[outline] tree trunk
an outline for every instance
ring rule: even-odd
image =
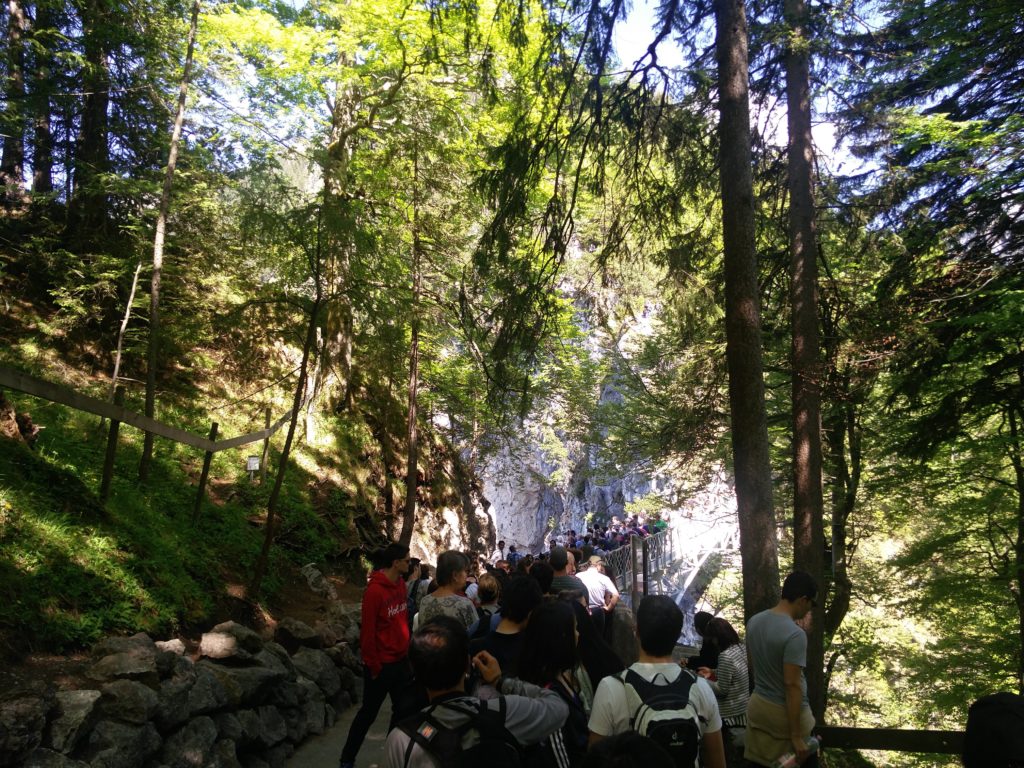
[[[145,415],[154,419],[155,409],[155,395],[161,331],[159,311],[160,289],[166,224],[169,212],[173,180],[184,119],[187,95],[191,72],[200,5],[199,0],[195,0],[192,7],[189,34],[182,78],[179,89],[177,111],[172,133],[155,231],[150,296],[150,323],[147,356],[147,371],[145,405]],[[153,449],[153,434],[146,432],[139,469],[140,480],[147,480]]]
[[[407,433],[408,450],[406,476],[406,496],[403,511],[401,533],[398,541],[407,546],[411,541],[414,529],[417,505],[418,471],[418,448],[417,405],[419,350],[419,321],[414,319],[411,331],[412,335],[409,356],[409,366]]]
[[[36,43],[32,101],[33,117],[33,169],[32,190],[34,194],[47,194],[53,192],[53,142],[51,122],[50,84],[52,58],[46,39]],[[54,28],[53,14],[48,0],[40,0],[36,5],[35,35],[49,35]]]
[[[69,225],[82,241],[93,242],[101,238],[107,222],[108,202],[101,177],[109,170],[108,119],[110,78],[109,65],[109,15],[104,3],[94,0],[89,0],[80,6],[83,36],[84,69],[82,78],[85,94],[75,158],[73,192],[69,207]]]
[[[831,498],[832,521],[831,530],[832,571],[833,590],[824,618],[824,632],[829,638],[835,634],[849,610],[852,588],[848,567],[848,522],[855,506],[861,472],[860,428],[857,422],[857,404],[849,400],[849,374],[842,376],[842,387],[835,392],[836,399],[825,422],[825,434],[827,438],[830,473],[833,479]]]
[[[764,394],[760,308],[755,241],[754,197],[752,180],[748,82],[748,38],[744,0],[715,0],[720,112],[720,179],[722,199],[725,272],[727,359],[729,375],[730,413],[742,562],[745,618],[776,604],[779,595],[778,560]]]
[[[2,156],[0,160],[0,182],[4,199],[14,202],[24,197],[23,181],[25,154],[25,48],[24,37],[27,27],[27,18],[20,0],[8,0],[7,61],[4,94],[6,108],[0,123],[0,132],[3,136]]]
[[[345,195],[352,150],[351,140],[354,120],[352,106],[355,96],[349,85],[338,84],[330,106],[332,118],[330,138],[324,172],[326,218],[329,223],[327,257],[325,265],[325,281],[332,298],[325,307],[323,338],[320,366],[320,377],[316,384],[318,391],[329,390],[336,385],[340,386],[340,392],[336,399],[335,411],[351,409],[354,393],[353,370],[353,346],[354,322],[351,298],[351,265],[353,252],[352,227],[350,204]]]
[[[137,288],[139,275],[141,270],[142,262],[139,261],[135,270],[129,296],[126,305],[126,310],[119,329],[113,370],[111,382],[110,397],[112,403],[114,401],[121,362],[123,346],[123,342],[130,318],[133,303]],[[102,426],[104,419],[101,418],[100,425]]]
[[[273,541],[276,509],[280,495],[300,412],[308,383],[307,378],[309,361],[315,342],[318,325],[321,302],[319,279],[317,279],[317,296],[311,308],[303,349],[299,375],[293,398],[293,406],[285,442],[279,460],[279,466],[272,491],[268,500],[264,542],[256,565],[249,596],[252,601],[258,599],[263,579],[269,565],[269,556]]]
[[[411,341],[409,355],[408,404],[407,427],[407,442],[408,456],[406,478],[406,496],[400,537],[399,542],[406,546],[410,546],[416,518],[418,451],[417,403],[418,379],[420,319],[419,314],[419,301],[421,286],[419,225],[417,192],[418,178],[418,155],[414,152],[412,257],[411,261],[412,281],[412,294]]]
[[[1008,420],[1010,428],[1010,441],[1008,450],[1013,468],[1017,498],[1017,521],[1012,560],[1014,570],[1010,579],[1010,589],[1014,597],[1018,613],[1017,664],[1016,674],[1019,694],[1024,695],[1024,457],[1022,453],[1020,430],[1020,423],[1024,413],[1018,403],[1011,403],[1007,410]],[[1018,386],[1024,386],[1024,369],[1019,369],[1018,374]]]
[[[789,243],[791,260],[793,459],[794,501],[794,567],[810,574],[819,586],[821,597],[825,597],[821,427],[820,408],[821,372],[818,324],[817,263],[813,189],[814,160],[811,127],[811,106],[808,46],[805,27],[807,10],[804,0],[783,0],[788,32],[785,59],[788,126]],[[818,722],[823,722],[824,637],[823,632],[825,600],[821,598],[812,613],[808,639],[806,675],[811,708]]]

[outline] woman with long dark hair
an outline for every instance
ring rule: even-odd
[[[723,737],[728,767],[744,765],[742,758],[746,732],[746,711],[750,693],[746,650],[736,631],[729,622],[721,618],[712,618],[704,630],[705,643],[717,656],[717,668],[699,667],[696,671],[708,681],[718,700],[723,724]]]
[[[601,635],[594,623],[588,610],[577,600],[568,600],[567,603],[574,611],[579,639],[577,646],[577,654],[581,664],[576,673],[585,709],[589,715],[593,700],[594,693],[601,679],[610,675],[616,675],[624,670],[625,666],[619,657]]]
[[[534,608],[524,633],[519,661],[519,675],[521,679],[553,690],[560,695],[569,707],[569,714],[564,726],[540,744],[545,765],[560,768],[576,768],[585,756],[588,736],[587,715],[580,693],[580,684],[576,673],[579,663],[577,648],[578,636],[573,608],[565,601],[549,600]]]

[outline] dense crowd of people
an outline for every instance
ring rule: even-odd
[[[649,535],[653,530],[634,519],[576,534],[571,532],[538,555],[521,554],[500,542],[495,555],[475,565],[463,552],[442,552],[434,568],[409,558],[408,548],[394,543],[378,554],[363,601],[361,647],[365,667],[363,699],[341,755],[341,768],[353,766],[368,730],[386,698],[391,698],[392,710],[384,768],[531,765],[567,768],[615,766],[731,768],[749,764],[772,766],[790,750],[794,759],[811,766],[817,758],[807,742],[813,722],[805,719],[806,695],[794,701],[792,684],[803,680],[800,641],[781,621],[785,618],[806,639],[794,622],[815,599],[806,582],[783,588],[784,600],[769,618],[752,621],[749,631],[758,684],[751,704],[746,650],[734,628],[722,618],[700,613],[693,620],[704,641],[699,657],[679,659],[677,645],[685,617],[668,596],[645,596],[635,610],[639,658],[623,660],[608,642],[619,595],[602,556],[633,535]],[[785,610],[796,591],[796,610]]]
[[[553,536],[548,542],[548,550],[534,554],[522,552],[514,543],[507,547],[504,540],[498,541],[496,548],[485,562],[492,567],[516,568],[524,558],[529,562],[536,560],[546,560],[552,549],[562,546],[568,549],[575,549],[582,553],[582,559],[587,559],[594,555],[602,556],[628,544],[630,537],[634,536],[645,537],[667,529],[667,522],[660,519],[644,520],[637,514],[623,519],[614,515],[608,525],[596,525],[579,534],[576,530],[568,530],[562,535]]]

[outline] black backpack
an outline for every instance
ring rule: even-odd
[[[475,607],[478,619],[476,631],[470,636],[470,640],[486,637],[491,632],[491,622],[494,614],[480,607]]]
[[[484,701],[468,700],[463,695],[455,695],[458,701],[442,698],[423,710],[399,723],[397,727],[411,738],[404,755],[403,766],[408,766],[414,745],[418,745],[437,759],[443,768],[473,768],[484,765],[490,768],[520,768],[524,764],[522,747],[505,726],[506,700],[499,696],[497,710],[490,709]],[[464,720],[456,727],[445,725],[433,714],[440,706],[464,715]],[[478,734],[478,741],[466,750],[462,748],[463,739],[468,732],[476,730]]]
[[[1024,697],[1012,693],[1002,692],[983,697],[974,702],[969,709],[965,735],[963,761],[965,768],[1016,768],[1024,765]]]
[[[653,681],[649,681],[633,670],[627,669],[618,676],[625,688],[627,703],[631,712],[630,727],[633,731],[651,738],[670,754],[676,768],[695,768],[700,765],[699,760],[701,739],[701,719],[690,700],[690,691],[697,678],[691,670],[681,669],[678,677],[670,683],[660,672]],[[663,683],[657,684],[658,677],[662,677]]]

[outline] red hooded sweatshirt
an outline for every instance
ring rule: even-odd
[[[399,661],[407,656],[410,637],[407,610],[407,593],[404,581],[401,577],[395,582],[391,582],[382,570],[372,572],[362,601],[361,651],[364,663],[374,678],[379,674],[383,664]]]

